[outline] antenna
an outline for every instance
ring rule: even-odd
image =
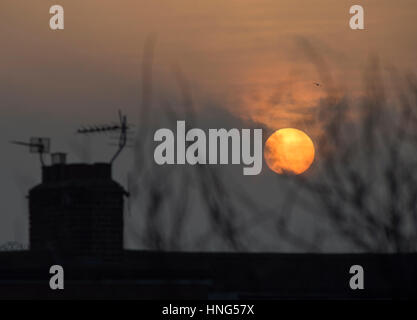
[[[30,142],[16,141],[10,141],[10,143],[29,147],[30,154],[31,153],[38,153],[40,158],[41,165],[44,166],[44,163],[43,154],[51,152],[50,151],[50,138],[34,137],[30,137]]]
[[[104,133],[113,132],[120,132],[118,144],[118,148],[116,152],[110,160],[111,165],[119,155],[123,149],[126,145],[127,139],[127,133],[131,126],[127,122],[127,116],[123,115],[119,109],[119,124],[114,124],[96,125],[87,127],[83,127],[77,130],[77,133],[84,134]]]

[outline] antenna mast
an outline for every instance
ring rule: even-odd
[[[38,153],[39,155],[40,161],[42,168],[45,164],[44,161],[43,156],[45,153],[49,153],[50,149],[50,138],[31,137],[33,138],[30,138],[30,142],[16,141],[10,141],[10,143],[24,146],[29,147],[29,148],[30,153]]]
[[[97,133],[120,132],[118,144],[118,148],[116,152],[110,160],[111,165],[116,159],[122,151],[126,145],[127,139],[127,133],[130,127],[127,122],[127,116],[123,115],[119,109],[119,124],[113,125],[90,126],[90,127],[78,129],[76,133],[84,134]]]

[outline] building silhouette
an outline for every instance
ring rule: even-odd
[[[68,256],[83,257],[93,256],[106,257],[111,257],[120,255],[123,249],[123,199],[125,192],[122,186],[111,179],[111,165],[106,163],[86,164],[66,164],[62,162],[42,167],[42,183],[29,190],[30,236],[30,246],[33,251],[51,251]]]
[[[297,299],[339,298],[344,299],[407,298],[417,297],[417,254],[396,255],[382,254],[299,254],[168,252],[123,250],[123,201],[126,194],[122,186],[111,179],[111,164],[67,164],[62,155],[49,166],[43,166],[41,183],[29,190],[30,229],[30,250],[0,252],[0,299],[24,298],[29,299],[66,299],[70,298],[117,299],[129,298],[150,299]],[[351,290],[349,286],[349,268],[357,263],[365,269],[365,290]],[[62,265],[65,271],[65,290],[51,290],[49,286],[49,270],[52,265]]]

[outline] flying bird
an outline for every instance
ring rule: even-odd
[[[317,82],[314,82],[314,85],[318,87],[322,85],[321,84]]]

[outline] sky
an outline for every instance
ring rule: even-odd
[[[0,191],[0,243],[12,240],[27,243],[27,190],[39,181],[40,175],[37,159],[21,148],[9,144],[9,140],[26,140],[31,136],[51,136],[54,150],[70,151],[69,161],[96,160],[111,156],[111,149],[104,147],[105,142],[86,141],[74,134],[79,125],[112,121],[120,107],[135,122],[139,114],[138,109],[141,99],[140,74],[143,46],[149,36],[156,38],[153,74],[155,97],[152,112],[158,114],[166,103],[176,106],[181,104],[175,70],[181,70],[189,82],[199,116],[210,114],[209,105],[214,104],[234,118],[260,124],[273,130],[290,126],[303,127],[303,122],[308,120],[310,109],[315,107],[326,94],[330,81],[345,94],[356,97],[361,95],[363,70],[372,56],[378,56],[383,66],[394,66],[401,72],[417,72],[416,45],[417,4],[416,0],[368,0],[363,2],[365,13],[365,31],[354,31],[349,28],[349,7],[357,3],[352,0],[225,0],[198,1],[188,0],[166,1],[123,0],[115,1],[87,0],[32,1],[16,0],[1,0],[0,7],[0,128],[2,150]],[[65,30],[52,32],[49,28],[49,7],[55,4],[63,5],[65,15]],[[124,179],[126,173],[120,168],[116,168],[118,178]],[[324,77],[320,69],[326,66],[331,72]],[[322,83],[322,87],[315,87],[314,82]],[[123,161],[129,161],[127,152]],[[91,150],[85,153],[86,144]]]

